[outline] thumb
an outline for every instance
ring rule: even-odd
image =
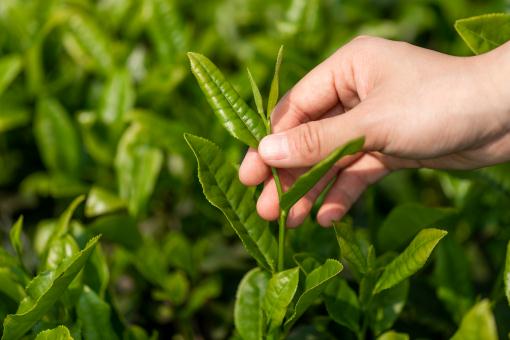
[[[260,141],[258,151],[262,159],[267,165],[279,168],[290,168],[310,166],[315,164],[324,158],[337,148],[343,145],[353,139],[363,136],[365,137],[364,151],[375,151],[375,137],[368,132],[375,130],[368,127],[368,121],[366,112],[362,114],[357,107],[343,114],[321,120],[305,123],[285,131],[267,136]]]

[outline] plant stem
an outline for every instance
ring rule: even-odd
[[[281,210],[280,211],[278,223],[279,228],[278,239],[278,259],[277,270],[282,271],[284,267],[284,257],[285,235],[285,227],[287,216],[287,211]],[[278,194],[280,200],[283,192],[281,183],[278,172],[276,168],[271,168],[272,172],[275,182]]]

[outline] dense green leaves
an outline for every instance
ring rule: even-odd
[[[66,326],[61,325],[53,329],[43,331],[37,334],[35,340],[73,340],[73,338],[70,333]]]
[[[266,132],[265,125],[261,117],[248,106],[233,87],[225,78],[217,67],[208,59],[204,56],[197,53],[189,52],[188,56],[191,64],[191,68],[203,92],[218,118],[223,125],[233,136],[249,146],[256,148],[260,140],[265,136]]]
[[[374,293],[377,293],[394,286],[409,277],[421,268],[426,262],[428,258],[437,244],[447,233],[446,231],[431,228],[420,231],[406,249],[396,258],[386,266],[382,275],[375,286]]]
[[[55,303],[61,296],[69,285],[84,266],[100,237],[95,237],[89,241],[84,249],[61,264],[56,270],[42,273],[32,280],[26,289],[27,297],[21,302],[16,314],[11,314],[6,317],[4,321],[4,331],[2,339],[17,339],[24,335]]]
[[[238,179],[237,170],[229,164],[221,150],[213,143],[205,139],[188,134],[184,136],[196,156],[198,163],[198,175],[206,198],[215,206],[223,212],[242,241],[247,250],[259,263],[263,267],[269,270],[274,270],[277,246],[276,241],[269,228],[267,223],[257,215],[253,196],[254,192],[240,183]]]
[[[337,149],[307,172],[298,178],[294,184],[282,195],[280,202],[280,208],[285,211],[287,211],[317,183],[338,160],[344,156],[354,154],[358,152],[362,149],[364,142],[364,138],[359,138],[349,142],[343,146]]]
[[[497,340],[498,338],[494,317],[491,310],[490,303],[488,300],[482,300],[472,307],[463,318],[459,328],[452,338],[452,340],[473,340],[477,339],[492,340]]]
[[[269,281],[269,274],[257,268],[247,273],[241,281],[237,291],[234,312],[234,320],[236,329],[244,340],[259,340],[263,339],[265,332],[266,319],[262,307],[263,301]]]
[[[510,14],[499,13],[497,14],[489,14],[463,19],[457,20],[455,24],[455,28],[465,42],[475,54],[481,54],[489,51],[501,45],[510,40]]]
[[[342,271],[343,267],[341,263],[332,259],[328,259],[324,264],[318,267],[308,274],[307,273],[303,292],[299,297],[294,308],[294,310],[290,317],[286,320],[285,325],[286,328],[290,328],[296,321],[315,301],[319,297],[330,281],[333,278]]]
[[[56,99],[46,98],[39,101],[37,105],[37,110],[34,122],[34,133],[41,156],[47,168],[52,171],[65,173],[75,177],[80,164],[81,152],[78,136],[72,121],[63,107]]]
[[[279,327],[282,323],[287,311],[287,308],[291,302],[297,290],[299,279],[299,269],[298,267],[290,269],[274,274],[269,281],[263,303],[263,309],[267,318],[270,333]]]

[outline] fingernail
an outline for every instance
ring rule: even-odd
[[[279,160],[283,159],[288,158],[289,154],[289,150],[287,138],[284,133],[279,133],[271,135],[265,137],[260,141],[258,150],[261,157],[265,160]]]

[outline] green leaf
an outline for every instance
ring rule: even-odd
[[[236,300],[234,310],[234,320],[236,329],[243,339],[248,340],[261,340],[264,338],[266,322],[262,307],[263,301],[269,281],[269,274],[256,267],[246,274],[240,283],[236,295]]]
[[[67,234],[55,239],[50,239],[47,245],[47,251],[44,257],[43,256],[44,261],[40,267],[40,271],[54,270],[64,261],[80,251],[79,247],[74,238],[71,235]]]
[[[61,325],[53,329],[43,331],[37,334],[35,340],[73,340],[73,338],[70,333],[66,326]]]
[[[85,339],[110,339],[114,340],[118,338],[113,329],[110,319],[110,306],[104,301],[92,290],[88,287],[84,286],[83,291],[79,299],[78,304],[76,309],[78,318],[82,324],[82,331]]]
[[[176,271],[167,275],[161,280],[161,285],[164,291],[157,291],[153,292],[153,296],[157,299],[169,301],[174,305],[180,305],[186,301],[189,292],[190,284],[184,273],[180,271]]]
[[[0,97],[5,90],[10,84],[17,76],[21,70],[22,66],[22,61],[20,55],[11,55],[0,58]]]
[[[329,315],[335,322],[344,326],[356,333],[360,331],[359,321],[360,321],[361,312],[358,299],[355,292],[348,284],[346,280],[340,278],[336,278],[329,283],[325,290],[325,304]]]
[[[43,161],[45,165],[49,170],[75,176],[79,168],[81,160],[81,153],[78,135],[71,119],[65,110],[56,99],[47,98],[38,101],[36,113],[34,121],[34,135]]]
[[[135,96],[131,76],[126,70],[117,70],[111,74],[103,90],[103,95],[101,96],[98,111],[98,117],[100,122],[113,129],[115,134],[116,134],[122,129],[125,115],[133,107]]]
[[[87,197],[85,208],[85,216],[90,217],[95,217],[101,215],[106,214],[120,210],[126,208],[126,203],[115,194],[105,189],[98,186],[91,187],[91,189]]]
[[[110,273],[106,257],[102,249],[101,245],[98,245],[90,257],[90,259],[86,265],[83,271],[83,279],[84,283],[97,292],[100,298],[104,298],[107,289],[110,276]]]
[[[492,340],[497,340],[498,338],[497,330],[495,320],[491,310],[490,302],[486,299],[479,302],[469,310],[467,314],[463,318],[459,328],[451,339],[454,340],[473,340],[477,339]]]
[[[297,180],[282,196],[280,203],[280,209],[287,211],[302,197],[310,190],[314,187],[317,182],[329,171],[339,159],[347,155],[355,154],[362,149],[364,142],[364,137],[355,139],[347,143],[334,151],[323,160],[318,163],[307,172],[297,179]]]
[[[144,212],[156,184],[157,179],[163,164],[163,154],[161,150],[145,143],[144,137],[141,128],[137,125],[133,123],[124,133],[119,143],[116,157],[115,158],[115,167],[116,171],[120,197],[128,202],[128,210],[134,216],[138,216]]]
[[[299,279],[299,268],[295,267],[284,271],[273,274],[268,284],[262,307],[266,315],[269,326],[269,331],[277,329],[282,323],[287,311],[287,309],[293,298],[297,290]]]
[[[10,240],[11,244],[15,250],[17,255],[21,262],[23,251],[21,236],[23,225],[23,216],[21,215],[11,229],[9,233]]]
[[[152,11],[150,19],[148,21],[147,29],[151,40],[155,47],[155,50],[161,62],[166,63],[175,63],[179,57],[184,54],[183,52],[187,50],[189,41],[188,35],[183,22],[182,13],[176,5],[177,1],[167,0],[150,0]]]
[[[471,283],[470,270],[467,255],[459,244],[451,237],[447,235],[437,247],[434,274],[437,297],[441,300],[456,322],[459,323],[462,317],[472,305],[474,300],[473,288]]]
[[[69,227],[70,222],[73,215],[78,206],[85,200],[85,196],[81,195],[73,200],[71,203],[59,218],[58,222],[54,231],[53,232],[51,239],[49,243],[53,240],[58,238],[68,233]]]
[[[21,192],[29,196],[39,195],[44,197],[65,198],[73,197],[87,192],[88,188],[85,183],[81,181],[63,174],[35,172],[30,175],[23,180],[20,185]]]
[[[386,218],[378,231],[377,235],[378,245],[384,250],[398,250],[410,241],[415,234],[423,228],[430,227],[435,227],[455,212],[453,209],[441,208],[435,208],[427,207],[417,203],[405,203],[394,208]]]
[[[64,43],[68,51],[80,65],[83,61],[82,54],[91,59],[94,65],[93,66],[98,68],[101,72],[107,74],[113,70],[115,62],[112,51],[112,43],[110,39],[92,18],[77,10],[65,9],[68,20],[68,29],[72,40],[65,40]]]
[[[207,100],[222,124],[229,132],[234,137],[254,148],[258,147],[258,143],[266,134],[266,130],[265,125],[261,117],[246,104],[234,88],[225,78],[217,67],[207,58],[201,54],[189,52],[188,56],[191,64],[191,68]]]
[[[192,278],[196,276],[196,265],[193,256],[192,250],[192,246],[190,242],[183,233],[173,232],[168,235],[164,241],[163,252],[168,259],[170,265],[176,268],[181,269],[188,273]]]
[[[254,199],[254,190],[246,187],[238,179],[237,169],[228,162],[225,156],[215,144],[203,138],[187,134],[185,138],[196,156],[198,163],[198,174],[205,196],[211,203],[222,211],[242,241],[249,254],[254,257],[261,266],[267,270],[274,271],[277,253],[277,244],[267,222],[262,220],[257,214]]]
[[[221,282],[215,277],[206,279],[196,286],[191,293],[186,305],[182,313],[183,317],[189,317],[198,310],[209,300],[218,296],[221,292]]]
[[[379,336],[378,338],[377,336],[377,340],[408,340],[410,339],[408,334],[395,332],[396,331],[387,331]]]
[[[327,259],[324,264],[313,270],[310,274],[306,275],[304,291],[298,299],[293,312],[291,316],[286,320],[285,325],[286,329],[290,329],[297,320],[318,298],[331,280],[342,271],[343,267],[341,263],[336,260],[331,259]]]
[[[268,99],[267,114],[267,119],[269,120],[272,112],[277,103],[279,95],[279,75],[283,54],[283,44],[279,49],[275,66],[274,75],[272,80]]]
[[[4,294],[10,298],[18,304],[26,295],[22,285],[20,283],[18,278],[14,272],[9,268],[4,267],[0,267],[0,292]]]
[[[351,222],[339,222],[334,224],[334,228],[340,249],[342,258],[343,258],[351,265],[353,270],[358,274],[365,274],[368,270],[367,256],[368,256],[367,250],[354,232],[352,226]]]
[[[302,272],[307,275],[309,274],[318,267],[322,265],[320,263],[312,254],[308,253],[298,253],[293,256],[293,258],[294,262],[298,265]]]
[[[247,71],[249,78],[255,103],[257,108],[257,111],[261,117],[263,121],[266,121],[266,117],[264,113],[263,102],[263,100],[259,89],[249,69],[247,69]]]
[[[377,293],[394,286],[412,275],[425,265],[428,258],[437,244],[447,233],[446,231],[432,228],[421,230],[405,250],[400,255],[387,265],[377,283],[373,293]]]
[[[42,273],[33,279],[26,289],[27,297],[21,302],[16,314],[9,314],[4,321],[4,331],[2,339],[16,340],[25,334],[55,303],[62,295],[73,280],[79,273],[83,267],[97,244],[99,237],[95,237],[89,241],[84,249],[67,260],[63,263],[54,271]]]
[[[374,296],[370,304],[370,308],[368,312],[368,317],[370,326],[376,335],[392,327],[402,311],[405,305],[407,299],[409,288],[409,280],[404,280],[398,284]]]
[[[12,129],[22,126],[27,125],[31,120],[31,114],[26,108],[13,106],[0,102],[0,106],[3,108],[0,111],[0,133],[3,133]]]
[[[510,304],[510,240],[507,245],[506,259],[505,263],[504,276],[504,286],[505,292],[509,306]]]
[[[482,54],[502,45],[510,39],[510,14],[502,13],[497,13],[495,14],[487,14],[464,19],[457,20],[455,23],[455,28],[464,41],[475,54]]]

